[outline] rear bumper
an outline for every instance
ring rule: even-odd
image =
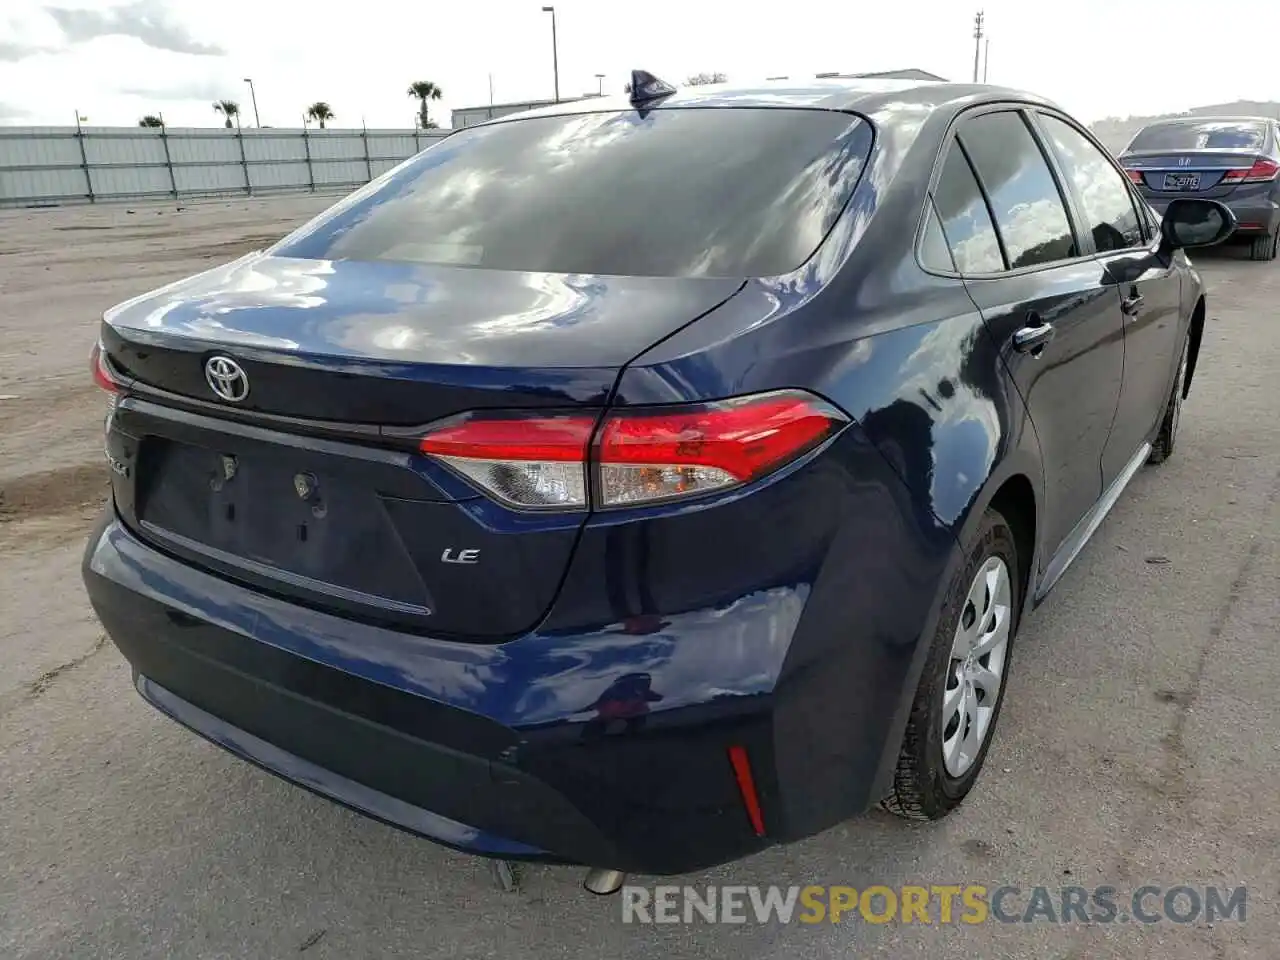
[[[913,691],[914,637],[867,647],[799,627],[809,588],[766,590],[710,611],[664,617],[660,630],[640,624],[582,635],[535,634],[499,646],[450,643],[351,621],[253,591],[176,560],[137,539],[108,507],[87,548],[82,572],[95,611],[134,671],[138,692],[159,710],[220,746],[292,782],[394,826],[477,855],[583,864],[660,875],[698,870],[822,830],[875,801],[901,734],[895,722]],[[730,745],[746,746],[763,812],[764,836],[754,830],[728,758]],[[799,666],[785,683],[781,677],[791,656]]]
[[[1251,197],[1247,199],[1233,201],[1231,197],[1220,199],[1233,212],[1241,226],[1236,233],[1243,236],[1274,233],[1280,229],[1280,204],[1263,197]],[[1158,213],[1163,215],[1171,201],[1176,197],[1164,196],[1159,198],[1147,197],[1147,202]]]
[[[768,844],[753,832],[726,757],[729,742],[746,742],[763,774],[769,757],[765,703],[694,706],[652,718],[621,719],[618,732],[589,712],[581,723],[552,722],[518,730],[491,716],[405,691],[407,675],[424,676],[429,668],[459,702],[501,685],[501,647],[454,645],[455,660],[432,658],[431,640],[367,627],[251,592],[169,558],[133,537],[109,509],[84,558],[84,578],[96,613],[134,670],[137,689],[149,703],[209,740],[292,782],[383,821],[446,845],[481,855],[575,863],[657,874],[678,873],[734,859]],[[294,646],[307,639],[346,648],[353,670],[382,670],[381,682],[336,667],[331,651],[324,664],[281,648],[280,629]]]

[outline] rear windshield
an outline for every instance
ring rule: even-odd
[[[532,118],[466,129],[451,136],[287,237],[273,252],[282,256],[321,259],[382,260],[471,266],[502,270],[668,277],[746,277],[776,275],[796,269],[812,255],[841,212],[860,175],[873,141],[870,124],[851,115],[826,111],[739,108],[667,109]]]
[[[1265,141],[1265,126],[1261,123],[1245,121],[1202,121],[1186,120],[1153,125],[1141,130],[1128,147],[1130,151],[1166,150],[1170,151],[1208,149],[1243,150],[1262,151]]]

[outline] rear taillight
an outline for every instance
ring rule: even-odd
[[[439,426],[420,440],[419,449],[448,465],[497,498],[511,505],[526,508],[581,508],[587,505],[585,461],[596,419],[595,415],[535,416],[484,414],[470,414]]]
[[[1137,185],[1143,185],[1144,181],[1143,174],[1140,170],[1130,169],[1126,169],[1126,172],[1131,182]]]
[[[721,402],[698,407],[657,412],[626,412],[610,415],[603,424],[594,454],[599,476],[600,506],[615,506],[657,501],[723,489],[756,480],[813,448],[844,423],[844,418],[828,405],[802,392],[783,392]]]
[[[1269,159],[1260,158],[1254,162],[1251,168],[1231,170],[1224,174],[1220,184],[1234,184],[1260,182],[1266,182],[1276,179],[1280,172],[1280,163]]]
[[[121,392],[122,386],[115,378],[107,364],[106,358],[100,343],[96,343],[91,350],[90,359],[90,367],[94,382],[99,387],[110,394],[113,399]]]
[[[839,431],[848,421],[838,410],[808,393],[783,391],[700,405],[612,412],[596,427],[596,415],[571,414],[560,416],[476,413],[441,424],[420,440],[419,449],[453,468],[500,501],[525,509],[568,509],[621,507],[655,503],[726,490],[756,480],[797,459]]]

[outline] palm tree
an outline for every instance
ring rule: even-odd
[[[139,127],[148,128],[161,128],[164,126],[163,121],[158,115],[145,115],[138,122]]]
[[[229,100],[221,100],[213,103],[213,109],[218,113],[222,114],[225,121],[224,126],[229,129],[233,127],[233,120],[238,119],[240,109],[237,102]]]
[[[409,97],[418,99],[420,103],[419,116],[419,124],[422,129],[429,129],[436,125],[429,120],[428,101],[432,100],[439,101],[442,97],[443,93],[441,88],[432,81],[417,81],[410,85],[407,92]]]
[[[306,112],[306,116],[318,122],[320,128],[325,130],[325,124],[326,120],[335,119],[335,116],[327,102],[321,101],[317,101],[310,106]]]

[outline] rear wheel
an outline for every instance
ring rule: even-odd
[[[1280,249],[1280,228],[1275,233],[1264,235],[1253,238],[1250,248],[1250,258],[1255,261],[1268,261],[1276,259]]]
[[[998,512],[987,510],[974,541],[968,548],[965,562],[952,579],[920,681],[902,745],[892,791],[881,803],[889,811],[909,819],[937,820],[954,810],[971,790],[982,768],[1003,700],[1010,651],[1017,626],[1020,597],[1016,544],[1012,529]]]

